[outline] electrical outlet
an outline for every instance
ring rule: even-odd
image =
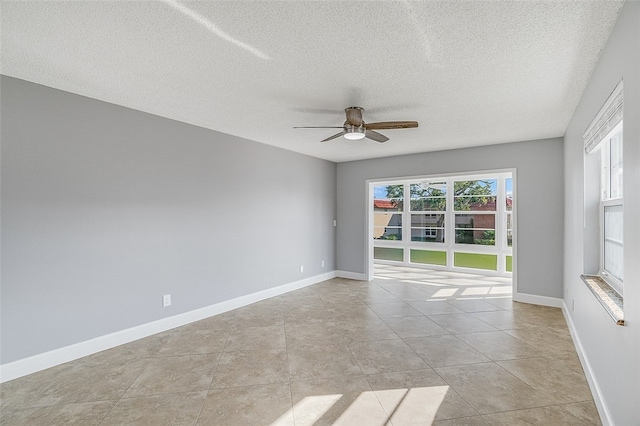
[[[163,307],[167,307],[171,305],[172,303],[171,299],[171,295],[170,294],[166,294],[164,295],[163,296]]]
[[[333,226],[336,227],[337,225],[337,221],[335,220],[333,220]]]
[[[303,273],[304,269],[304,266],[302,265],[300,265],[300,273]]]
[[[321,267],[325,268],[323,267],[325,267],[325,262],[323,259],[321,262]]]
[[[573,299],[571,299],[571,311],[574,312],[575,306],[575,300]]]

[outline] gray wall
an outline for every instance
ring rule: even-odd
[[[517,283],[519,293],[560,298],[562,294],[563,248],[562,234],[563,230],[563,150],[562,139],[543,140],[428,153],[343,163],[338,163],[338,188],[337,269],[355,273],[365,273],[366,254],[365,239],[366,179],[413,176],[513,168],[517,168]]]
[[[568,311],[592,375],[613,425],[640,425],[640,305],[640,119],[640,19],[640,3],[627,0],[565,134],[565,193],[572,195],[565,200],[565,265],[564,276],[566,305],[571,306],[571,300],[575,301],[574,311]],[[584,156],[582,135],[604,102],[621,79],[624,79],[624,197],[624,313],[626,326],[616,326],[579,277],[581,273],[597,270],[597,254],[593,255],[592,233],[597,233],[597,226],[585,231],[582,220],[584,212]]]
[[[334,227],[336,191],[336,164],[4,76],[0,81],[2,93],[1,166],[2,259],[1,318],[2,345],[1,362],[5,363],[176,314],[334,270],[335,254]],[[163,293],[172,293],[173,305],[163,309],[161,301]]]

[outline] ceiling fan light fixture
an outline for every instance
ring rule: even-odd
[[[355,126],[346,126],[344,132],[344,138],[350,140],[356,140],[363,139],[365,136],[365,130],[364,126],[357,127]]]

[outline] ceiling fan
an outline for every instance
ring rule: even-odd
[[[387,122],[365,123],[362,118],[363,108],[359,107],[349,107],[345,109],[346,116],[346,120],[342,126],[301,126],[293,128],[340,128],[342,131],[323,140],[320,142],[325,142],[336,138],[342,136],[350,140],[356,140],[366,138],[382,143],[390,139],[375,130],[413,128],[418,127],[417,121],[393,121]]]

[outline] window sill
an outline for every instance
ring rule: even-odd
[[[604,280],[600,276],[594,275],[580,275],[583,281],[592,292],[596,298],[602,305],[616,323],[617,325],[624,326],[623,297]]]

